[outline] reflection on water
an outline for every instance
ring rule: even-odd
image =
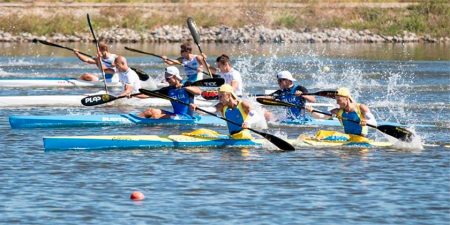
[[[239,56],[244,53],[249,55],[260,56],[268,56],[275,55],[279,57],[289,56],[300,53],[313,54],[326,57],[337,58],[373,59],[382,60],[450,60],[450,45],[441,44],[407,43],[402,44],[386,43],[365,44],[333,43],[321,43],[311,44],[307,43],[285,44],[228,44],[202,43],[202,51],[209,56],[208,60],[214,61],[215,57],[224,53],[232,56]],[[74,56],[74,54],[67,50],[34,43],[0,43],[0,47],[2,50],[2,56],[52,56],[56,57],[65,56]],[[179,56],[179,47],[180,43],[114,43],[110,45],[112,53],[128,56],[139,56],[151,58],[153,57],[125,50],[125,46],[160,55],[166,55],[174,58]],[[60,45],[78,49],[82,51],[93,55],[95,47],[92,43],[69,43],[58,43]],[[194,52],[199,52],[194,44]]]

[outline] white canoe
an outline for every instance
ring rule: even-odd
[[[0,87],[14,87],[18,88],[18,87],[22,88],[31,87],[90,87],[103,87],[104,85],[103,81],[88,81],[80,80],[73,78],[2,78],[0,81]],[[109,87],[118,87],[122,86],[120,82],[111,82],[106,84]]]

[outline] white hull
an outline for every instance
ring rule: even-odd
[[[80,106],[86,107],[81,104],[81,99],[89,95],[42,95],[38,96],[0,96],[0,107],[66,107],[73,106],[77,107]],[[156,98],[140,99],[134,98],[129,99],[119,99],[103,105],[116,106],[137,106],[141,107],[162,106],[171,106],[170,101],[162,99]],[[212,106],[218,102],[216,101],[196,100],[195,102],[201,107]]]
[[[0,87],[14,87],[18,88],[18,87],[22,88],[31,87],[86,87],[103,87],[104,85],[103,81],[87,81],[75,79],[67,79],[63,78],[59,79],[41,79],[38,78],[34,79],[0,79]],[[122,83],[118,82],[107,83],[107,87],[120,87]]]

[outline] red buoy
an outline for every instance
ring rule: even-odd
[[[144,199],[145,198],[144,194],[138,191],[135,191],[131,193],[130,198],[132,200],[136,201],[140,201]]]

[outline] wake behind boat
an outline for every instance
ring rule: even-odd
[[[51,88],[68,87],[104,87],[104,81],[89,81],[81,80],[74,78],[2,78],[0,81],[0,87],[28,88],[33,87],[47,87]],[[107,82],[107,87],[120,87],[123,85],[119,82]]]

